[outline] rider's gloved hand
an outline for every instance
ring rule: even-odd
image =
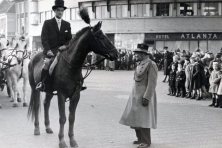
[[[142,98],[142,105],[145,107],[149,105],[149,100],[145,98]]]
[[[63,51],[67,49],[67,46],[63,45],[58,48],[59,51]]]
[[[49,57],[53,57],[54,55],[52,51],[50,49],[47,53],[48,58]]]

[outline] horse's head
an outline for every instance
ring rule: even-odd
[[[114,45],[113,44],[106,35],[102,32],[101,28],[102,24],[102,22],[98,22],[95,26],[91,27],[91,32],[93,37],[92,38],[93,42],[91,43],[93,43],[92,48],[91,50],[97,54],[99,54],[110,60],[116,60],[118,56],[118,52]]]

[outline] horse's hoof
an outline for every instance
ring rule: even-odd
[[[51,128],[46,128],[46,133],[51,134],[53,134],[53,132]]]
[[[18,107],[18,103],[13,103],[13,107]]]
[[[21,98],[17,98],[17,101],[20,102],[21,102]]]
[[[40,135],[40,131],[39,128],[35,128],[34,131],[34,135],[36,136]]]
[[[65,141],[61,141],[59,144],[59,148],[68,148],[68,147]]]
[[[14,102],[13,98],[11,101],[10,99],[10,102]]]
[[[70,144],[71,148],[78,148],[78,146],[77,142],[73,139],[74,140],[70,140]]]
[[[23,107],[28,107],[28,104],[27,103],[23,103]]]

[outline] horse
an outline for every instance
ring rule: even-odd
[[[72,38],[69,44],[68,49],[60,53],[60,57],[58,58],[58,62],[52,74],[54,79],[53,84],[53,91],[57,91],[59,114],[60,129],[58,134],[59,138],[59,148],[66,148],[67,145],[64,139],[64,124],[66,123],[65,104],[67,98],[69,98],[70,103],[69,106],[69,131],[68,133],[71,147],[78,147],[77,143],[74,138],[74,129],[75,114],[76,110],[80,97],[80,93],[81,89],[84,79],[82,75],[82,66],[86,57],[88,53],[92,51],[97,54],[99,54],[110,60],[116,60],[118,56],[118,52],[114,46],[105,34],[101,31],[102,22],[98,22],[94,27],[89,26],[84,28],[77,33],[74,38]],[[39,122],[40,96],[40,91],[36,90],[37,71],[39,71],[43,62],[43,53],[41,52],[34,56],[31,60],[29,64],[29,80],[31,88],[31,97],[28,112],[28,116],[34,118],[34,135],[40,135]],[[49,110],[50,102],[53,96],[51,93],[46,92],[46,95],[44,103],[44,112],[46,132],[51,133],[53,132],[51,128],[50,129]]]
[[[9,95],[10,93],[11,101],[12,103],[13,101],[13,107],[18,107],[18,102],[20,102],[18,87],[18,83],[21,78],[23,78],[23,107],[27,107],[28,105],[26,100],[27,96],[27,91],[26,91],[28,84],[28,66],[29,60],[27,56],[27,45],[21,42],[21,43],[17,45],[14,49],[10,49],[2,50],[2,59],[5,60],[3,68],[5,70],[5,74],[7,83],[7,89]]]

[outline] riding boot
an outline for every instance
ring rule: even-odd
[[[41,82],[40,82],[36,85],[36,89],[40,91],[44,91],[45,89],[45,81],[47,77],[48,73],[48,70],[44,69],[43,68],[41,75]]]

